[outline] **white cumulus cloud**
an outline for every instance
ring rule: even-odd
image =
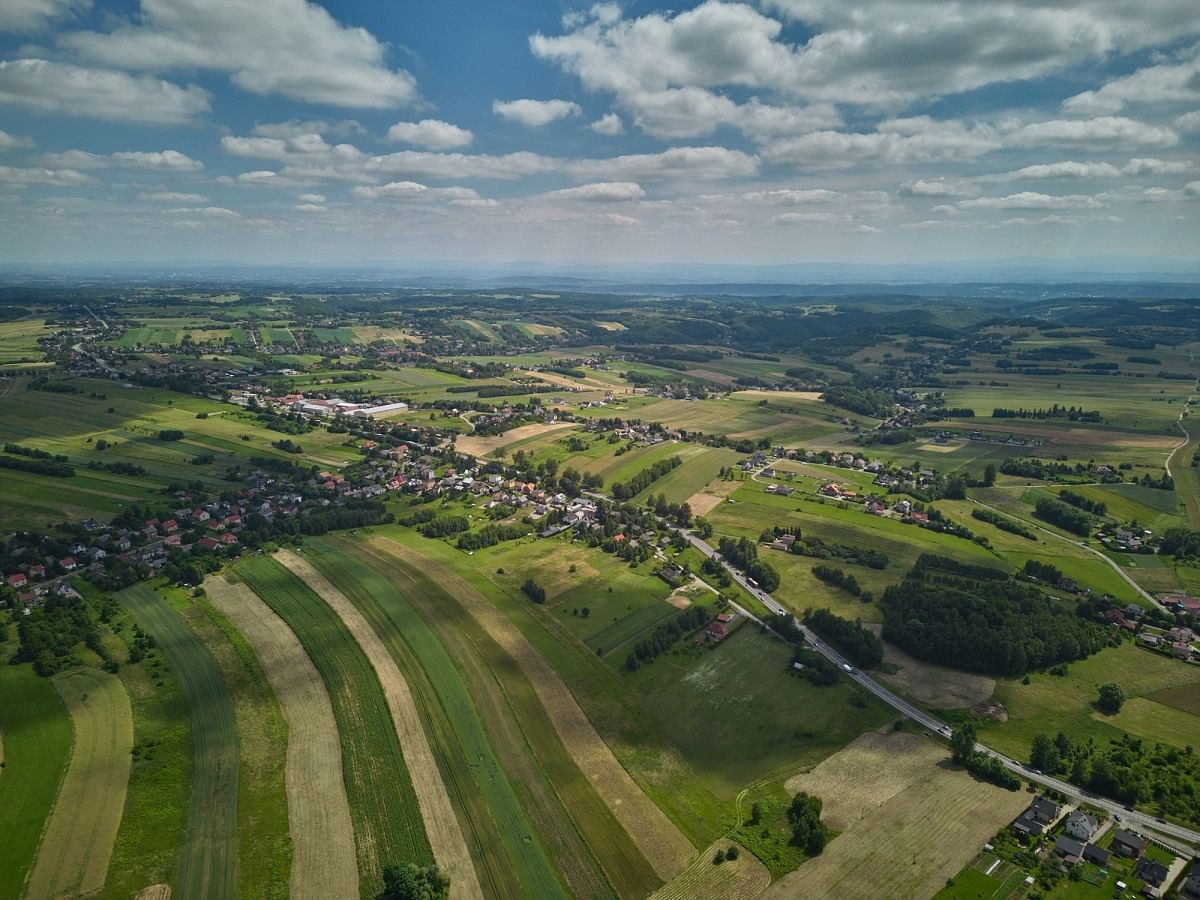
[[[393,141],[416,145],[432,150],[445,150],[468,146],[473,142],[474,136],[471,131],[441,120],[425,119],[418,122],[400,122],[393,125],[388,132],[388,138]]]
[[[582,111],[580,106],[575,102],[558,99],[545,100],[525,99],[518,99],[509,101],[494,100],[492,108],[494,113],[502,118],[530,127],[541,127],[564,118],[580,115]]]

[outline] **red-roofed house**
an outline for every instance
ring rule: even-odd
[[[35,578],[41,578],[45,576],[45,567],[40,564],[30,565],[28,572],[28,576]]]
[[[63,569],[68,572],[72,571],[77,568],[78,565],[74,557],[65,557],[60,560],[60,564]]]
[[[209,550],[214,550],[222,546],[219,542],[209,537],[201,537],[198,542],[202,548]]]
[[[719,642],[728,636],[728,630],[725,624],[718,622],[714,622],[705,628],[704,633],[707,638],[714,642]]]
[[[27,576],[23,573],[15,573],[6,577],[6,580],[9,586],[15,588],[19,588],[25,586],[28,582]]]
[[[169,535],[173,534],[179,530],[178,522],[174,519],[169,519],[161,523],[161,527],[164,533]]]
[[[222,544],[229,545],[238,543],[238,539],[236,535],[226,532],[220,535],[219,539]]]

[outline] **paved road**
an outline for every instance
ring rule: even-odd
[[[1156,604],[1155,598],[1138,584],[1118,563],[1104,553],[1093,548],[1083,541],[1076,541],[1045,528],[1037,523],[1005,511],[998,509],[975,499],[968,497],[969,502],[1018,521],[1025,525],[1059,540],[1069,543],[1086,551],[1101,559],[1110,567],[1143,598],[1151,603]]]
[[[1123,824],[1137,827],[1184,855],[1192,855],[1200,846],[1200,833],[1183,827],[1160,821],[1147,814],[1126,809],[1121,804],[1086,792],[1071,784],[1033,771],[1022,764],[982,744],[976,744],[977,750],[985,755],[997,758],[1006,767],[1027,781],[1033,781],[1059,792],[1078,802],[1084,802],[1120,816]],[[812,648],[840,667],[847,676],[904,716],[932,732],[948,739],[951,734],[950,726],[898,696],[853,666],[843,657],[798,620],[794,620]],[[788,611],[766,592],[751,585],[745,576],[722,559],[713,547],[694,534],[682,532],[690,543],[705,556],[718,558],[735,582],[762,602],[774,614],[789,615]],[[755,621],[761,621],[746,610],[738,607],[740,612]]]

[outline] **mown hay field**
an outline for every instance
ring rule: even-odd
[[[740,846],[736,859],[714,864],[714,858],[718,852],[723,853],[736,846],[732,841],[722,839],[705,849],[689,867],[653,894],[649,900],[748,900],[759,895],[769,886],[771,879],[770,872],[757,858]]]
[[[80,668],[57,674],[51,680],[71,715],[75,740],[70,761],[42,840],[28,887],[29,897],[92,895],[103,888],[125,802],[133,742],[133,723],[129,698],[119,678],[96,669]]]
[[[840,833],[830,841],[821,855],[808,860],[796,871],[776,881],[764,896],[780,898],[802,896],[846,898],[911,897],[931,896],[976,855],[982,845],[1027,805],[1028,797],[1021,792],[1010,792],[979,781],[948,763],[945,750],[937,744],[907,733],[868,733],[810,771],[787,782],[787,791],[804,791],[823,799],[823,819]]]
[[[438,578],[488,634],[514,659],[531,683],[565,746],[576,764],[593,783],[613,814],[642,850],[661,878],[668,880],[689,864],[695,852],[691,842],[643,792],[601,738],[558,673],[512,622],[471,584],[455,572],[438,566]],[[419,567],[431,563],[400,544],[377,542],[390,553]]]
[[[287,727],[270,686],[247,643],[212,604],[202,600],[187,607],[182,615],[214,658],[231,695],[239,740],[237,895],[282,900],[288,896],[291,849],[284,769],[286,756],[279,751],[289,743]]]
[[[568,752],[527,676],[506,652],[460,604],[456,594],[444,586],[436,571],[390,552],[395,545],[376,538],[351,549],[346,541],[334,542],[365,560],[384,575],[424,618],[456,663],[486,727],[489,738],[567,886],[575,896],[601,897],[613,890],[622,898],[643,898],[663,882]]]

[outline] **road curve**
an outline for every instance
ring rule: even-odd
[[[1159,820],[1150,815],[1127,808],[1116,802],[1093,794],[1068,783],[1040,773],[978,742],[975,749],[988,756],[996,758],[1007,768],[1025,780],[1033,781],[1067,796],[1078,802],[1084,802],[1122,817],[1123,824],[1136,826],[1153,834],[1156,839],[1188,858],[1200,849],[1200,832]],[[926,729],[947,739],[951,734],[950,726],[898,696],[858,669],[798,620],[792,617],[811,647],[841,668],[844,673],[883,702]],[[725,567],[734,581],[764,604],[772,613],[786,615],[791,614],[767,593],[749,584],[748,579],[719,556],[711,546],[694,534],[682,530],[689,543],[707,557],[715,558]],[[761,620],[738,606],[742,614],[761,624]]]

